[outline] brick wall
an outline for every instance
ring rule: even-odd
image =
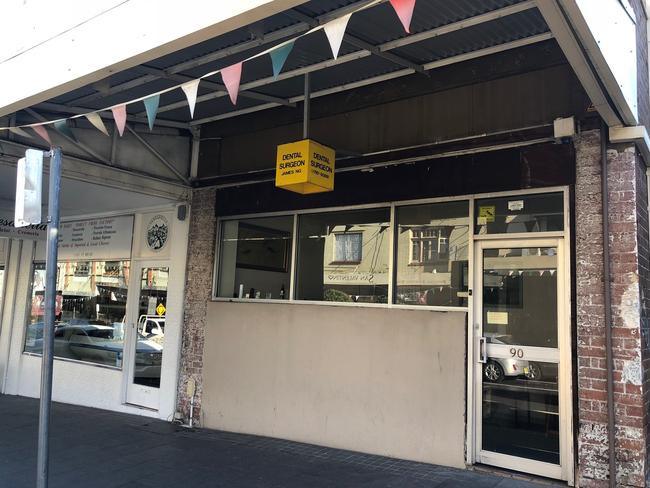
[[[608,165],[611,285],[612,297],[612,323],[615,395],[617,486],[645,486],[646,466],[646,437],[647,417],[645,409],[641,360],[641,286],[640,273],[644,272],[638,256],[640,229],[647,224],[647,215],[644,221],[637,208],[645,193],[645,184],[640,184],[639,171],[640,160],[633,146],[608,147]],[[578,479],[580,486],[591,487],[608,486],[608,455],[606,365],[604,314],[604,285],[603,274],[600,155],[600,139],[598,131],[588,131],[576,138],[576,288],[578,372]]]
[[[178,392],[178,409],[187,420],[189,413],[190,399],[187,394],[187,384],[190,379],[194,379],[196,386],[194,418],[200,419],[201,406],[204,332],[207,305],[211,298],[212,290],[212,282],[216,231],[215,226],[215,213],[216,189],[195,189],[192,194],[190,220],[188,256],[187,260],[183,332]]]

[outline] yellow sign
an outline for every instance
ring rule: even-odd
[[[277,147],[276,176],[275,183],[277,187],[304,194],[332,191],[334,187],[335,151],[331,148],[322,145],[309,139],[281,145]]]
[[[490,223],[495,221],[495,217],[496,211],[495,206],[480,206],[479,209],[479,223]]]
[[[156,308],[156,312],[158,315],[159,316],[164,316],[166,312],[166,308],[161,302]]]

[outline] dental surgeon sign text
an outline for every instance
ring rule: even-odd
[[[278,146],[277,151],[275,186],[281,188],[302,194],[309,194],[330,191],[334,188],[335,150],[308,139],[303,140]]]

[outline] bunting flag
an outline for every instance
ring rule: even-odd
[[[45,126],[53,125],[55,129],[69,137],[74,137],[67,121],[74,118],[85,117],[91,124],[105,135],[110,135],[98,112],[111,110],[118,133],[122,137],[126,127],[127,115],[127,105],[142,101],[145,106],[149,127],[152,131],[159,108],[160,95],[180,88],[186,96],[192,119],[198,97],[198,88],[201,79],[211,77],[220,72],[227,92],[233,104],[236,105],[240,87],[243,64],[261,56],[270,55],[273,69],[273,79],[277,80],[297,39],[323,29],[330,45],[334,59],[338,57],[347,26],[352,15],[380,4],[386,0],[372,0],[346,14],[323,25],[318,25],[288,40],[248,57],[233,65],[206,73],[198,78],[114,106],[76,115],[66,119],[51,120],[36,124],[28,124],[12,127],[0,127],[0,131],[7,130],[22,137],[32,137],[29,132],[25,132],[22,128],[30,128],[40,137],[51,145],[50,136]],[[393,8],[407,33],[410,33],[410,26],[414,11],[416,0],[389,0]],[[109,86],[108,79],[93,85],[102,94]]]
[[[52,147],[52,143],[48,132],[46,128],[42,125],[33,125],[35,126],[31,126],[32,130],[39,136],[43,139]]]
[[[85,115],[86,119],[96,128],[101,132],[107,136],[109,136],[108,131],[102,119],[98,113],[94,112]]]
[[[225,85],[233,105],[236,105],[239,89],[241,77],[243,61],[235,64],[221,69],[221,73],[223,81]]]
[[[352,14],[351,13],[329,22],[323,26],[323,28],[330,44],[334,59],[337,59],[348,22]]]
[[[160,94],[155,94],[143,100],[143,104],[144,103],[150,131],[153,130],[154,123],[159,106],[160,98]]]
[[[192,119],[196,102],[200,80],[201,79],[197,79],[181,85],[181,88],[185,95],[187,99],[190,112]]]
[[[26,138],[31,138],[33,137],[29,133],[22,129],[18,127],[9,127],[9,131],[19,136]]]
[[[126,105],[122,104],[111,108],[117,129],[121,138],[125,129],[127,114],[126,109]]]
[[[403,26],[406,32],[410,34],[410,26],[412,18],[416,0],[390,0],[390,3],[395,11]]]
[[[71,139],[75,141],[76,141],[76,138],[73,133],[71,129],[68,125],[67,120],[61,120],[54,122],[54,128],[62,134]]]
[[[295,41],[292,41],[285,44],[276,49],[269,52],[271,58],[273,71],[273,77],[276,81],[289,55],[293,48]]]

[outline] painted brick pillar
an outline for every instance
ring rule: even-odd
[[[216,233],[215,203],[216,199],[216,189],[197,189],[192,192],[184,305],[184,313],[181,358],[178,388],[178,409],[186,419],[189,415],[190,399],[187,394],[187,380],[193,379],[196,385],[194,419],[200,419],[201,408],[204,331],[208,303],[211,299],[212,291],[214,257]]]
[[[647,471],[648,436],[647,431],[648,413],[646,408],[647,388],[644,384],[643,359],[648,356],[641,337],[646,309],[642,299],[647,279],[647,192],[643,164],[633,145],[608,146],[608,165],[611,285],[616,437],[617,487],[645,487]],[[586,131],[576,138],[576,180],[575,197],[577,345],[578,441],[578,484],[582,487],[606,487],[609,477],[604,302],[602,212],[599,131]]]

